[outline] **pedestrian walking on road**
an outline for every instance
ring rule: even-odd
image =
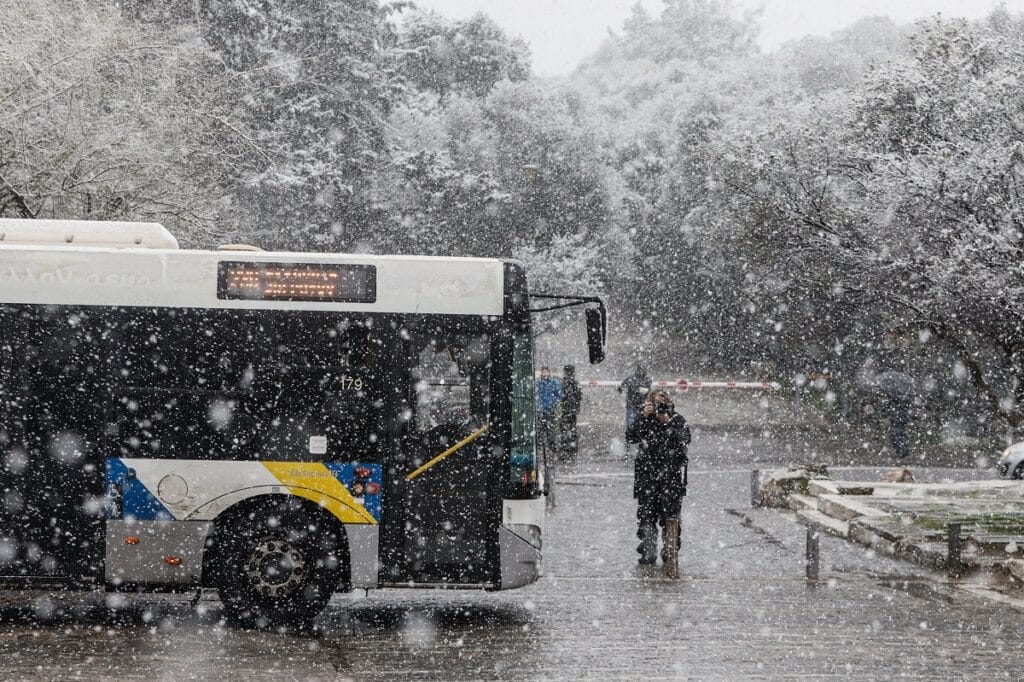
[[[622,381],[617,389],[619,393],[625,393],[625,405],[626,413],[624,430],[628,432],[630,427],[641,411],[650,391],[651,380],[643,366],[637,363],[632,374]]]
[[[541,376],[536,385],[537,427],[537,444],[545,454],[557,452],[557,421],[556,416],[557,410],[563,398],[563,388],[560,380],[551,376],[549,367],[545,366],[541,368]]]
[[[563,371],[563,397],[561,405],[560,428],[560,437],[563,454],[569,462],[575,462],[578,457],[578,433],[577,422],[582,400],[582,393],[581,388],[575,377],[575,366],[566,364]]]
[[[902,460],[909,456],[909,439],[907,430],[911,421],[911,406],[915,390],[914,380],[908,375],[900,371],[887,371],[878,375],[876,379],[877,388],[886,399],[884,409],[890,423],[889,436],[894,455],[898,460]]]
[[[908,429],[911,419],[911,401],[903,399],[891,398],[886,407],[890,423],[890,443],[894,455],[899,461],[908,457],[910,453]]]
[[[640,565],[651,565],[656,562],[658,545],[659,525],[663,536],[669,519],[679,519],[682,501],[686,493],[686,468],[688,464],[687,450],[691,440],[691,432],[684,418],[675,411],[673,403],[665,391],[655,390],[650,392],[641,409],[640,414],[627,431],[627,441],[639,446],[634,468],[634,496],[637,501],[637,510]],[[669,538],[663,537],[662,559],[664,563]]]

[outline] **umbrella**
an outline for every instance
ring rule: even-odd
[[[894,399],[901,399],[905,400],[913,397],[915,392],[915,387],[913,379],[905,373],[897,371],[887,371],[876,376],[875,384],[879,392],[888,397]]]

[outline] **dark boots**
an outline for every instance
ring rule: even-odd
[[[640,555],[639,564],[644,565],[652,565],[657,562],[658,554],[659,535],[662,535],[662,548],[660,554],[662,562],[666,563],[668,559],[668,552],[671,539],[664,532],[664,527],[661,533],[657,524],[644,524],[639,526],[637,534],[640,540],[637,551]],[[677,524],[677,534],[675,540],[675,545],[678,552],[680,538]]]
[[[640,555],[639,563],[642,565],[651,565],[655,564],[657,559],[658,529],[654,524],[649,525],[640,525],[637,533],[640,540],[637,550]]]

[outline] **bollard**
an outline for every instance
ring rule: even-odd
[[[810,580],[817,580],[819,576],[820,550],[819,546],[820,532],[820,524],[811,522],[807,524],[806,533],[806,554],[805,558],[806,578]]]
[[[549,464],[547,442],[543,441],[541,450],[543,471],[544,471],[544,486],[543,493],[545,497],[545,511],[550,512],[554,510],[556,506],[555,500],[554,479],[554,473],[553,466]]]
[[[947,575],[954,578],[959,577],[963,574],[961,534],[961,523],[949,523],[947,527],[947,552],[946,567]]]
[[[666,555],[664,562],[663,568],[665,576],[670,579],[679,579],[678,559],[679,545],[679,534],[680,522],[678,518],[667,518],[664,527]]]
[[[544,492],[545,498],[545,512],[551,512],[556,508],[555,495],[555,489],[554,470],[550,466],[546,471],[545,478],[545,488]]]
[[[755,469],[751,473],[750,483],[751,507],[754,508],[760,507],[762,503],[760,483],[760,470]]]

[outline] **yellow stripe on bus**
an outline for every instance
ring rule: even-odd
[[[263,462],[264,467],[283,485],[287,487],[292,494],[310,500],[328,511],[343,523],[362,524],[377,524],[376,520],[365,508],[354,499],[344,485],[322,463],[280,462]]]

